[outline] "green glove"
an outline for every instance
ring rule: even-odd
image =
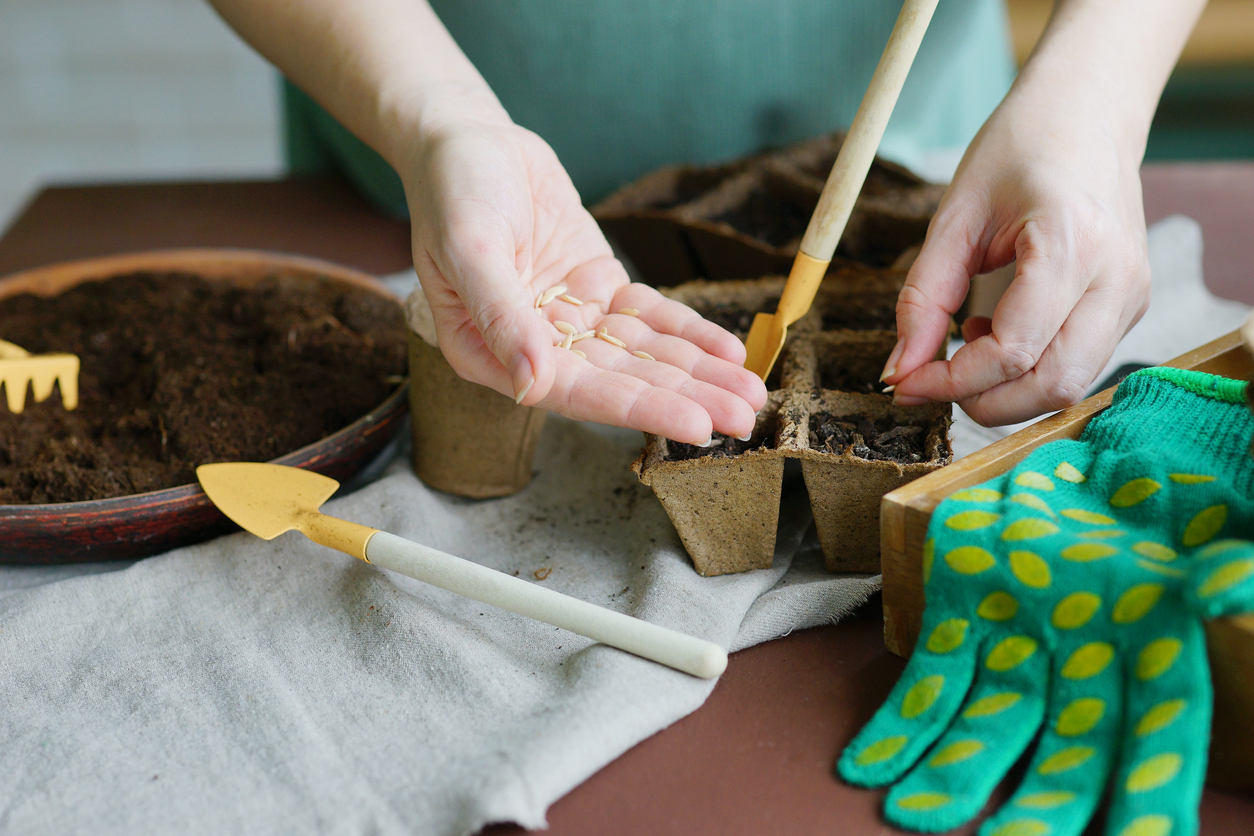
[[[975,817],[1011,766],[1040,733],[1028,771],[1013,797],[982,826],[983,836],[1068,836],[1081,833],[1113,776],[1107,833],[1113,836],[1190,836],[1195,833],[1209,740],[1211,693],[1202,620],[1254,609],[1254,464],[1249,453],[1254,424],[1244,400],[1245,383],[1195,372],[1157,368],[1131,375],[1117,391],[1112,407],[1092,421],[1080,440],[1046,444],[1001,478],[953,494],[933,515],[922,566],[928,603],[920,640],[900,681],[882,708],[844,752],[837,769],[846,782],[864,786],[894,785],[885,800],[885,817],[896,826],[929,832],[949,830]]]

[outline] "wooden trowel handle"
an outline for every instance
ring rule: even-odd
[[[559,593],[467,560],[379,531],[370,538],[366,548],[368,560],[374,564],[473,599],[556,626],[701,678],[712,678],[722,674],[727,662],[726,652],[718,645]]]
[[[939,0],[905,0],[895,26],[833,167],[800,245],[801,253],[821,262],[830,261],[838,244],[871,165],[910,68]]]

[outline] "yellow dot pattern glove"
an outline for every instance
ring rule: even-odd
[[[948,830],[974,818],[1014,762],[1037,740],[1026,774],[1013,796],[980,829],[982,836],[1072,836],[1083,831],[1106,788],[1113,781],[1107,833],[1113,836],[1190,836],[1195,833],[1209,738],[1211,694],[1202,619],[1254,610],[1254,467],[1248,453],[1254,424],[1245,404],[1244,383],[1189,371],[1155,368],[1133,374],[1120,386],[1112,407],[1092,421],[1080,440],[1044,445],[1006,475],[954,494],[935,511],[926,541],[923,570],[928,603],[921,635],[909,664],[887,702],[845,751],[837,767],[843,779],[861,786],[893,785],[885,801],[885,817],[895,825],[927,833]]]

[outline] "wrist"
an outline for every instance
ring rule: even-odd
[[[380,122],[384,127],[381,154],[403,176],[414,168],[431,144],[452,132],[471,127],[479,128],[513,124],[508,115],[488,86],[480,78],[447,82],[425,90],[400,90],[379,100]]]

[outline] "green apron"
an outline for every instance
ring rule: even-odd
[[[901,7],[891,0],[583,0],[432,0],[433,8],[516,122],[548,140],[589,205],[648,171],[673,162],[705,164],[796,141],[850,124]],[[941,0],[881,145],[881,154],[909,165],[917,165],[927,151],[964,148],[1006,92],[1014,73],[1003,0]],[[388,165],[291,84],[284,86],[289,163],[295,175],[339,169],[376,203],[396,215],[407,214],[400,180]]]

